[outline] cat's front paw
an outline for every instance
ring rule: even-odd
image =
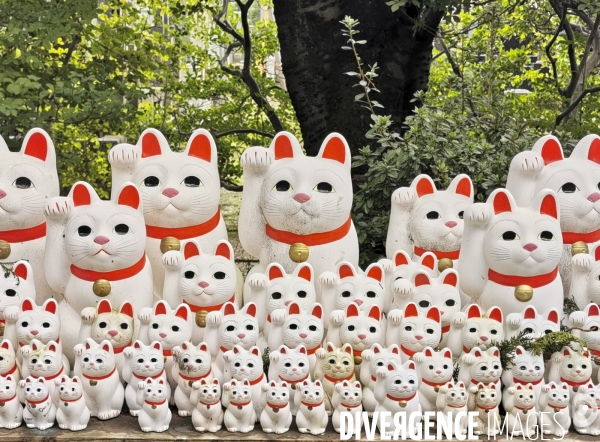
[[[31,346],[29,345],[25,345],[20,348],[20,353],[23,358],[27,358],[31,353]]]
[[[180,346],[174,346],[171,351],[173,358],[173,359],[177,364],[178,362],[182,352],[182,347]]]
[[[262,147],[255,146],[247,149],[243,154],[241,159],[241,163],[244,170],[247,170],[256,174],[261,174],[265,173],[273,162],[271,151]]]
[[[46,217],[52,220],[61,221],[66,220],[69,216],[72,210],[71,203],[67,197],[56,197],[49,199],[46,203],[44,211]]]
[[[461,312],[455,312],[451,317],[451,325],[457,328],[462,328],[466,324],[467,316],[465,313]]]
[[[24,388],[26,384],[26,380],[25,379],[21,379],[23,380],[20,380],[18,384],[20,386],[18,387]]]
[[[83,353],[85,349],[85,346],[82,344],[78,344],[73,348],[75,356],[81,356]]]
[[[145,381],[140,381],[139,383],[138,381],[137,387],[139,390],[143,390],[146,386],[146,385]]]
[[[424,362],[425,358],[425,356],[422,352],[418,352],[413,355],[413,359],[416,363],[420,363]]]
[[[591,255],[584,253],[578,253],[571,258],[572,264],[575,269],[584,272],[588,272],[591,268],[594,261],[593,260]]]
[[[320,282],[322,286],[333,287],[337,284],[337,277],[333,272],[327,271],[322,273],[319,277],[319,282]]]
[[[409,187],[402,187],[395,190],[392,196],[392,203],[401,207],[405,208],[409,208],[413,206],[417,200],[417,194],[414,190]]]
[[[228,382],[224,384],[222,388],[223,388],[224,391],[229,391],[231,388],[231,384]]]
[[[139,311],[138,316],[138,318],[142,324],[147,324],[150,322],[152,315],[153,317],[153,312],[152,308],[143,308]]]
[[[111,149],[109,153],[109,161],[111,166],[126,165],[134,164],[140,159],[141,155],[140,148],[136,146],[128,144],[118,144]]]
[[[248,283],[250,287],[254,289],[258,289],[266,287],[268,283],[268,279],[266,275],[258,273],[255,273],[248,278]]]
[[[525,151],[520,153],[515,156],[511,163],[511,169],[524,173],[529,175],[536,176],[540,173],[544,166],[544,161],[542,157],[538,153],[531,151]]]
[[[16,322],[18,318],[19,310],[20,309],[16,306],[9,306],[5,308],[4,313],[4,317],[7,322],[12,323]]]
[[[403,317],[403,311],[399,309],[392,309],[388,314],[388,320],[392,325],[396,326],[400,325],[400,323]]]
[[[551,358],[553,362],[557,363],[561,363],[563,359],[563,354],[560,352],[556,352],[552,354]]]
[[[514,395],[515,393],[516,395],[516,388],[513,386],[512,386],[507,389],[508,394]]]
[[[569,321],[571,326],[574,327],[583,327],[585,324],[586,316],[585,312],[579,311],[575,312],[574,312],[569,315]]]
[[[519,328],[521,324],[523,318],[521,314],[517,313],[511,313],[506,317],[506,321],[509,326],[513,328]]]
[[[475,356],[469,353],[465,353],[461,358],[462,362],[468,365],[472,365],[475,361]]]
[[[206,317],[206,321],[207,325],[214,327],[217,327],[221,322],[221,312],[219,311],[212,311],[214,312],[209,312]]]
[[[85,307],[81,312],[81,318],[82,322],[87,323],[91,323],[95,320],[97,313],[96,309],[93,307]]]
[[[387,378],[388,374],[388,371],[386,367],[381,367],[376,370],[376,377],[383,379]]]
[[[281,325],[284,323],[286,316],[286,311],[283,309],[275,309],[271,314],[271,320],[273,324]]]
[[[131,347],[126,347],[123,351],[124,357],[128,358],[129,359],[133,357],[134,353],[134,349]]]
[[[166,252],[162,257],[162,261],[163,265],[166,269],[173,270],[178,270],[182,265],[185,259],[183,255],[180,251],[175,250],[171,250]]]
[[[373,352],[369,349],[363,351],[361,356],[364,361],[368,361],[372,360],[373,356],[374,356]]]
[[[280,354],[278,351],[274,351],[270,353],[269,356],[271,362],[274,363],[278,362],[280,358]]]
[[[546,384],[544,384],[541,390],[541,391],[546,393],[550,391],[551,388],[550,385]]]
[[[344,311],[340,310],[335,310],[330,313],[330,325],[340,326],[344,323],[345,315]]]
[[[315,352],[315,354],[318,359],[322,359],[326,357],[328,352],[327,351],[326,349],[320,348]]]
[[[493,207],[489,204],[485,203],[476,203],[467,207],[464,216],[464,220],[473,226],[480,227],[486,227],[494,215],[494,211]]]

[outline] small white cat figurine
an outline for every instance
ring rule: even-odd
[[[48,386],[51,382],[46,382],[45,378],[38,378],[28,377],[20,381],[19,385],[24,392],[25,406],[23,413],[23,419],[28,428],[35,428],[39,430],[44,430],[53,427],[57,410],[49,391]]]
[[[537,430],[538,414],[535,407],[538,398],[536,396],[532,385],[529,384],[525,385],[510,386],[507,390],[507,399],[504,404],[506,415],[506,419],[507,431],[511,433],[513,437],[516,436],[523,436],[528,438],[537,437]]]
[[[593,363],[590,352],[586,349],[577,351],[573,350],[569,347],[563,347],[562,351],[554,353],[551,358],[551,364],[548,370],[547,382],[554,382],[558,384],[565,381],[569,386],[570,397],[573,398],[580,387],[588,384],[591,380]]]
[[[199,382],[192,383],[192,392],[190,396],[190,402],[194,407],[192,413],[192,423],[196,431],[203,432],[216,432],[220,430],[222,425],[224,416],[221,404],[221,389],[219,379],[213,379],[211,383],[207,383],[204,378]]]
[[[250,384],[248,380],[238,381],[234,379],[223,385],[224,395],[222,399],[223,405],[226,409],[224,416],[224,422],[226,429],[230,432],[236,432],[247,433],[253,430],[257,418],[252,401],[252,397],[250,389]]]
[[[171,391],[166,372],[162,346],[160,342],[154,341],[149,345],[145,345],[139,340],[134,342],[133,346],[125,348],[123,353],[124,357],[123,370],[121,374],[122,379],[127,383],[125,390],[125,399],[132,416],[137,416],[141,408],[137,403],[137,384],[142,381],[148,378],[155,380],[162,379],[166,382],[167,396],[171,398]]]
[[[386,366],[389,361],[393,359],[399,364],[401,364],[400,349],[397,344],[393,344],[386,348],[376,343],[368,350],[363,351],[362,356],[362,362],[360,365],[360,381],[363,386],[363,398],[362,402],[364,410],[371,416],[377,404],[374,394],[374,391],[377,379],[376,374],[377,369]]]
[[[267,384],[267,379],[264,373],[262,353],[258,347],[254,346],[247,350],[237,344],[232,350],[228,351],[223,355],[229,370],[228,374],[225,375],[225,379],[233,379],[240,381],[248,380],[253,404],[257,419],[259,419],[261,414],[263,405],[260,400],[262,392],[262,385]]]
[[[538,400],[540,414],[539,412],[540,427],[543,431],[543,434],[551,434],[561,438],[568,434],[571,426],[571,419],[569,407],[569,389],[566,383],[557,384],[552,382],[543,386],[541,395]]]
[[[591,381],[586,384],[579,386],[577,393],[573,397],[571,394],[572,421],[576,432],[582,434],[588,434],[596,436],[600,435],[600,414],[598,410],[600,407],[600,386],[594,385]]]
[[[538,339],[549,333],[559,331],[560,329],[558,310],[552,309],[545,315],[539,315],[534,306],[528,306],[520,313],[512,313],[507,316],[505,322],[505,339],[510,339],[518,335],[519,333],[524,332],[524,337],[528,339]]]
[[[461,363],[458,375],[458,380],[463,381],[468,387],[475,386],[481,383],[487,386],[492,384],[496,385],[498,393],[500,393],[501,385],[502,366],[500,359],[500,353],[497,347],[491,347],[485,350],[475,347],[468,353],[462,355],[461,359]],[[500,404],[502,398],[500,394],[497,395],[497,403]]]
[[[574,312],[570,314],[569,319],[570,327],[574,327],[571,333],[575,336],[580,338],[584,341],[589,352],[595,357],[600,357],[600,307],[595,303],[590,303],[581,311]],[[598,378],[599,367],[596,363],[592,364],[593,372],[592,377],[594,380]]]
[[[244,173],[244,188],[239,218],[239,239],[244,249],[251,255],[259,258],[260,264],[251,270],[251,274],[264,271],[269,264],[276,262],[282,265],[286,272],[292,272],[296,265],[290,257],[290,246],[299,242],[309,247],[308,261],[317,275],[334,270],[338,262],[346,261],[357,267],[359,254],[357,234],[351,219],[351,212],[353,196],[351,174],[351,153],[346,141],[340,134],[332,133],[326,137],[316,157],[305,156],[297,139],[289,132],[279,132],[273,139],[269,148],[251,147],[242,154],[241,161]],[[244,302],[248,301],[249,292],[247,283],[244,289]]]
[[[295,398],[296,404],[298,408],[298,412],[296,416],[296,424],[300,433],[309,433],[313,435],[319,435],[325,432],[328,422],[328,414],[325,407],[325,393],[321,381],[317,379],[313,382],[306,380],[303,383],[296,386],[299,391]]]
[[[452,354],[448,347],[436,352],[432,347],[426,346],[423,351],[414,354],[413,359],[415,363],[419,381],[419,390],[423,412],[432,411],[438,411],[436,408],[436,402],[441,387],[451,382],[454,368]]]
[[[434,348],[440,344],[442,334],[441,317],[440,310],[436,307],[428,308],[425,313],[421,313],[416,304],[411,302],[406,307],[404,314],[399,310],[393,310],[388,313],[388,323],[386,339],[386,344],[390,345],[394,343],[399,343],[402,361],[405,362],[411,358],[416,353],[422,351],[428,346]]]
[[[0,324],[6,324],[4,313],[7,308],[13,306],[18,308],[24,298],[36,299],[36,293],[32,268],[28,261],[21,260],[15,263],[11,266],[11,271],[2,270],[0,274]]]
[[[483,311],[477,304],[471,304],[466,309],[466,313],[462,312],[458,312],[453,315],[451,321],[451,326],[448,337],[447,345],[455,358],[470,352],[472,348],[477,347],[481,349],[486,349],[491,343],[496,341],[501,342],[504,338],[503,315],[501,310],[497,307],[490,308],[487,312]]]
[[[528,207],[518,207],[512,195],[504,189],[496,189],[489,197],[486,203],[476,203],[465,209],[465,226],[460,258],[457,269],[460,276],[460,289],[476,303],[486,310],[497,305],[505,315],[521,312],[526,305],[533,305],[542,316],[554,308],[561,314],[563,306],[563,290],[558,268],[563,248],[562,237],[559,220],[559,209],[556,194],[548,189],[539,192]]]
[[[470,411],[479,413],[475,419],[476,426],[474,429],[474,435],[484,435],[491,437],[496,435],[501,431],[498,427],[501,421],[501,417],[499,413],[498,404],[498,397],[501,396],[500,387],[493,383],[487,385],[483,383],[479,383],[476,385],[472,385],[469,389],[469,398],[468,407]]]
[[[20,368],[17,362],[17,356],[14,348],[11,341],[7,339],[5,339],[0,342],[0,377],[4,377],[11,376],[17,384],[21,378]]]
[[[74,349],[76,359],[74,371],[82,380],[84,395],[92,416],[97,417],[102,421],[119,416],[124,400],[124,389],[118,374],[111,342],[105,340],[98,344],[91,339],[87,339],[84,344],[78,344]]]
[[[54,145],[48,134],[43,129],[33,128],[25,135],[20,152],[11,152],[0,136],[0,208],[0,240],[9,243],[10,247],[6,263],[14,263],[21,260],[28,260],[32,267],[37,297],[32,293],[25,295],[41,303],[54,295],[47,283],[44,272],[44,250],[46,242],[47,225],[44,216],[44,206],[48,198],[57,197],[60,191],[58,175],[56,167],[56,154]]]
[[[434,252],[438,259],[447,258],[454,260],[458,260],[463,233],[463,218],[467,206],[473,203],[474,190],[471,180],[467,175],[462,174],[455,177],[445,191],[438,191],[433,181],[428,175],[423,174],[416,177],[412,182],[410,187],[401,187],[392,194],[392,204],[386,244],[386,255],[391,259],[396,250],[402,250],[410,252],[417,257],[428,251]]]
[[[507,388],[511,386],[532,384],[536,397],[539,398],[545,385],[544,380],[545,367],[542,355],[535,355],[527,351],[521,346],[516,346],[514,353],[514,357],[510,364],[509,369],[505,370],[502,375],[502,384],[506,387],[503,394],[503,404],[507,399]],[[540,411],[540,407],[536,405],[536,410]]]
[[[361,421],[363,408],[362,407],[362,394],[361,383],[358,381],[350,382],[344,379],[344,381],[335,385],[333,394],[331,401],[333,411],[332,418],[332,423],[335,431],[339,433],[340,431],[340,412],[347,412],[352,413],[355,420]]]
[[[438,394],[437,392],[436,407],[437,411],[443,412],[443,418],[446,423],[451,429],[451,433],[458,437],[467,434],[467,423],[468,397],[465,384],[461,381],[453,382],[452,381],[440,387]],[[464,413],[464,416],[459,418],[457,413]],[[442,425],[439,421],[437,425]]]
[[[54,380],[58,396],[55,400],[57,407],[56,420],[61,429],[67,429],[73,431],[79,431],[87,428],[90,418],[90,411],[87,405],[84,397],[82,384],[80,378],[76,376],[70,378],[67,376],[63,376]]]
[[[31,377],[35,379],[42,378],[46,379],[48,391],[54,399],[54,380],[64,374],[68,374],[70,368],[67,360],[63,354],[61,345],[53,341],[43,344],[35,338],[31,343],[32,344],[21,347],[20,351],[23,358],[23,362],[21,368],[21,374],[22,378]]]
[[[300,383],[309,378],[310,374],[309,370],[310,364],[308,354],[306,348],[302,345],[292,349],[282,344],[277,350],[273,350],[269,354],[270,363],[269,367],[268,378],[270,381],[285,382],[288,387],[290,398],[290,404],[292,415],[296,415],[297,409],[294,402],[296,391],[295,384]]]
[[[569,295],[581,310],[590,303],[600,303],[600,244],[598,244],[591,249],[589,254],[585,253],[577,253],[572,257],[571,278]]]
[[[138,382],[137,403],[141,409],[138,416],[138,422],[143,432],[163,432],[168,430],[171,420],[172,414],[169,408],[169,394],[168,383],[162,378],[155,380],[148,378],[146,380]]]
[[[292,422],[292,415],[289,402],[290,398],[288,386],[286,382],[279,382],[271,381],[262,385],[262,389],[263,393],[261,397],[261,404],[263,407],[260,417],[260,422],[262,430],[266,433],[282,434],[287,432]]]
[[[356,380],[355,375],[355,365],[353,355],[353,350],[351,344],[347,343],[339,347],[328,341],[324,348],[319,349],[316,353],[317,357],[317,363],[314,373],[314,378],[321,381],[326,395],[326,410],[332,410],[330,401],[334,393],[334,389],[335,385],[344,381],[344,380],[353,382]]]
[[[0,376],[0,428],[12,429],[20,426],[23,419],[23,407],[17,395],[17,383],[15,378],[11,374],[6,376]]]
[[[108,158],[111,165],[113,194],[121,190],[127,181],[132,181],[140,190],[144,203],[144,215],[147,233],[146,250],[152,264],[155,294],[161,295],[163,288],[164,271],[160,243],[165,237],[174,237],[180,240],[194,239],[206,250],[214,250],[218,241],[227,239],[227,230],[219,209],[220,187],[216,145],[210,133],[203,129],[198,129],[193,132],[183,152],[172,151],[163,134],[156,129],[149,128],[143,131],[136,145],[120,144],[113,147],[109,153]]]

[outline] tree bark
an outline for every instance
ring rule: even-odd
[[[399,130],[404,119],[412,113],[417,104],[411,101],[415,92],[426,89],[432,57],[433,41],[444,11],[420,9],[413,6],[404,7],[395,12],[382,0],[274,0],[274,10],[281,50],[282,67],[293,106],[300,124],[305,149],[309,155],[316,155],[323,140],[331,132],[339,132],[348,139],[353,155],[366,143],[365,135],[371,124],[370,111],[361,107],[353,98],[363,90],[353,86],[358,80],[343,73],[357,70],[353,54],[340,48],[347,45],[347,37],[343,36],[341,20],[347,15],[360,21],[358,40],[367,40],[366,44],[357,46],[364,65],[378,64],[379,68],[374,83],[382,93],[372,92],[371,98],[384,106],[378,113],[392,116]],[[422,26],[414,26],[418,18]]]

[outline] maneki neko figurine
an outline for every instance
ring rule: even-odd
[[[575,302],[580,309],[584,308],[590,303],[600,304],[600,244],[594,246],[590,248],[590,253],[577,253],[572,258],[571,279],[569,295]]]
[[[30,297],[40,304],[54,295],[46,281],[44,270],[44,250],[46,242],[47,227],[44,212],[46,200],[59,195],[59,182],[56,167],[56,155],[53,143],[48,134],[43,129],[35,128],[26,133],[20,152],[11,152],[0,136],[0,265],[10,268],[12,263],[27,259],[33,271],[29,277],[34,277],[36,293],[23,293],[22,296]]]
[[[279,132],[273,139],[269,148],[251,147],[242,154],[241,162],[244,170],[244,188],[239,218],[239,239],[246,252],[260,259],[260,263],[251,270],[251,274],[257,272],[264,273],[268,265],[274,262],[280,263],[286,272],[292,272],[298,262],[309,262],[313,268],[315,275],[334,270],[338,262],[347,261],[356,267],[358,263],[358,238],[350,215],[353,197],[351,174],[351,153],[345,139],[337,133],[332,133],[325,139],[316,157],[305,156],[297,139],[289,132]],[[247,303],[250,291],[247,283],[244,289],[244,299]],[[317,294],[320,289],[317,280]]]
[[[4,313],[7,308],[13,306],[18,307],[23,299],[28,298],[36,300],[36,291],[34,281],[32,268],[28,261],[22,260],[13,264],[10,269],[1,268],[0,277],[0,328],[4,328],[6,323]]]
[[[64,296],[60,303],[61,317],[64,325],[61,331],[61,339],[68,357],[73,358],[72,349],[77,344],[81,320],[80,312],[87,307],[93,307],[102,299],[108,299],[112,305],[121,305],[128,300],[136,313],[145,307],[151,307],[153,302],[152,281],[152,270],[144,249],[146,237],[141,194],[133,184],[124,185],[115,201],[102,201],[89,183],[79,182],[72,187],[68,197],[57,197],[48,201],[45,210],[48,228],[45,256],[46,275],[51,288]]]

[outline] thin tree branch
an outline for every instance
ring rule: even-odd
[[[230,135],[235,134],[255,134],[264,137],[268,138],[272,138],[276,135],[274,134],[254,129],[231,129],[233,130],[228,130],[214,135],[215,140],[216,139]]]
[[[235,185],[225,181],[221,180],[220,183],[222,188],[224,188],[229,191],[238,192],[242,192],[243,190],[243,185]]]
[[[558,75],[558,71],[557,67],[556,60],[552,55],[551,50],[559,35],[564,26],[564,24],[566,17],[565,13],[561,19],[561,20],[554,33],[552,38],[546,46],[545,49],[546,54],[550,62],[555,83],[557,89],[560,95],[564,97],[564,90],[560,86]]]
[[[589,88],[582,91],[582,92],[576,99],[572,101],[566,109],[560,114],[556,117],[553,130],[556,130],[557,127],[577,106],[587,95],[595,93],[600,92],[600,86],[597,87]]]

